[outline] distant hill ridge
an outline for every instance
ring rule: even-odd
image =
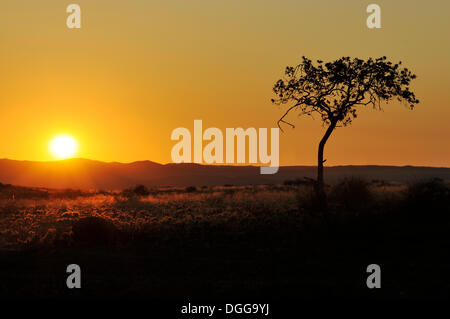
[[[143,184],[149,186],[185,186],[222,185],[226,184],[235,185],[282,183],[286,180],[306,177],[314,178],[316,174],[316,166],[286,166],[280,167],[279,172],[273,175],[260,175],[258,166],[225,166],[190,164],[161,164],[149,161],[140,161],[129,163],[106,162],[84,159],[71,159],[51,162],[21,161],[5,159],[0,159],[0,183],[34,187],[97,189],[121,189],[138,184]],[[376,179],[403,183],[418,180],[423,180],[437,177],[450,181],[450,168],[403,166],[382,166],[374,165],[364,166],[350,165],[348,166],[339,166],[325,167],[325,174],[326,182],[333,183],[345,177],[355,176],[370,180]]]

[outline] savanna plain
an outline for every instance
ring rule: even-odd
[[[169,299],[204,298],[212,300],[222,298],[307,298],[330,297],[385,298],[449,298],[450,284],[447,274],[450,264],[448,229],[450,225],[450,188],[448,182],[440,179],[426,180],[409,184],[391,183],[377,180],[367,181],[356,178],[347,178],[326,187],[328,202],[326,207],[316,201],[313,187],[305,180],[291,180],[279,185],[221,186],[148,188],[142,185],[119,191],[29,188],[0,184],[0,297],[5,298],[144,298]],[[82,289],[68,289],[66,285],[66,266],[74,263],[80,265],[82,272]],[[368,289],[366,285],[368,264],[379,264],[382,269],[382,289]]]

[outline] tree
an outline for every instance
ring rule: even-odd
[[[323,159],[324,148],[327,141],[336,127],[349,125],[357,115],[357,108],[366,106],[381,109],[381,102],[387,102],[393,98],[407,103],[411,109],[419,102],[409,87],[411,81],[417,77],[406,68],[400,68],[401,62],[394,64],[385,57],[363,60],[356,58],[343,57],[332,62],[325,63],[319,59],[315,65],[310,59],[303,57],[301,63],[294,67],[286,67],[284,78],[277,81],[273,89],[277,97],[271,101],[278,105],[287,105],[287,109],[278,122],[281,131],[281,123],[296,127],[284,119],[293,110],[299,111],[301,115],[311,115],[316,114],[320,115],[322,121],[327,128],[319,144],[318,151],[318,163],[316,188],[319,198],[326,203],[326,197],[324,187],[323,164],[326,160]]]

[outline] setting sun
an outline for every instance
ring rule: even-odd
[[[55,137],[50,143],[50,150],[53,155],[58,158],[63,159],[72,157],[75,153],[77,149],[77,144],[75,140],[71,137],[66,135],[62,135]]]

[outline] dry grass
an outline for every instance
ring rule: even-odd
[[[293,211],[297,208],[296,195],[296,189],[287,187],[276,188],[268,186],[256,186],[252,187],[221,187],[204,189],[203,191],[186,193],[179,189],[163,190],[159,193],[154,191],[152,195],[144,197],[122,198],[119,193],[97,194],[86,195],[71,199],[58,198],[38,199],[0,200],[0,248],[18,248],[38,242],[53,240],[70,237],[73,224],[79,219],[92,216],[104,218],[112,222],[120,230],[131,232],[138,232],[144,229],[157,228],[165,229],[172,226],[199,224],[207,224],[214,225],[240,222],[247,223],[257,219],[261,220],[269,215],[285,214]]]
[[[264,229],[265,231],[284,232],[286,227],[296,227],[300,229],[308,222],[316,217],[310,188],[306,185],[264,185],[262,186],[237,186],[205,187],[193,190],[189,188],[171,188],[151,189],[148,196],[124,196],[122,192],[106,192],[69,190],[65,191],[45,191],[47,195],[45,199],[35,190],[31,193],[26,188],[20,189],[26,194],[37,194],[34,199],[25,199],[19,194],[18,199],[0,199],[0,249],[18,249],[38,244],[53,245],[56,241],[70,246],[73,224],[84,217],[99,217],[110,221],[128,239],[146,235],[143,237],[172,234],[176,237],[191,236],[194,231],[220,230],[235,234]],[[347,218],[372,213],[385,213],[412,208],[407,205],[416,197],[421,196],[422,206],[426,205],[428,196],[431,202],[436,195],[428,194],[437,188],[436,181],[430,182],[433,187],[425,187],[420,184],[410,186],[377,182],[367,183],[363,181],[347,179],[329,189],[330,210],[326,215],[333,217]],[[448,187],[441,183],[438,202],[445,208],[448,203]],[[418,187],[427,191],[416,191]]]
[[[0,202],[0,259],[2,263],[0,296],[72,297],[73,292],[65,287],[64,266],[75,261],[87,269],[85,281],[89,284],[82,291],[84,297],[150,296],[161,298],[193,296],[201,297],[222,296],[321,296],[329,294],[340,296],[371,296],[373,292],[368,290],[358,274],[370,263],[377,262],[390,269],[380,295],[397,298],[401,287],[402,297],[418,297],[431,292],[435,296],[448,296],[448,285],[441,276],[450,266],[448,229],[450,224],[450,195],[448,185],[439,180],[408,185],[398,185],[381,182],[369,183],[351,179],[328,188],[329,200],[327,211],[320,211],[310,185],[231,186],[218,187],[149,189],[147,197],[121,192],[28,190],[5,186],[6,191]],[[404,273],[406,262],[409,273]]]

